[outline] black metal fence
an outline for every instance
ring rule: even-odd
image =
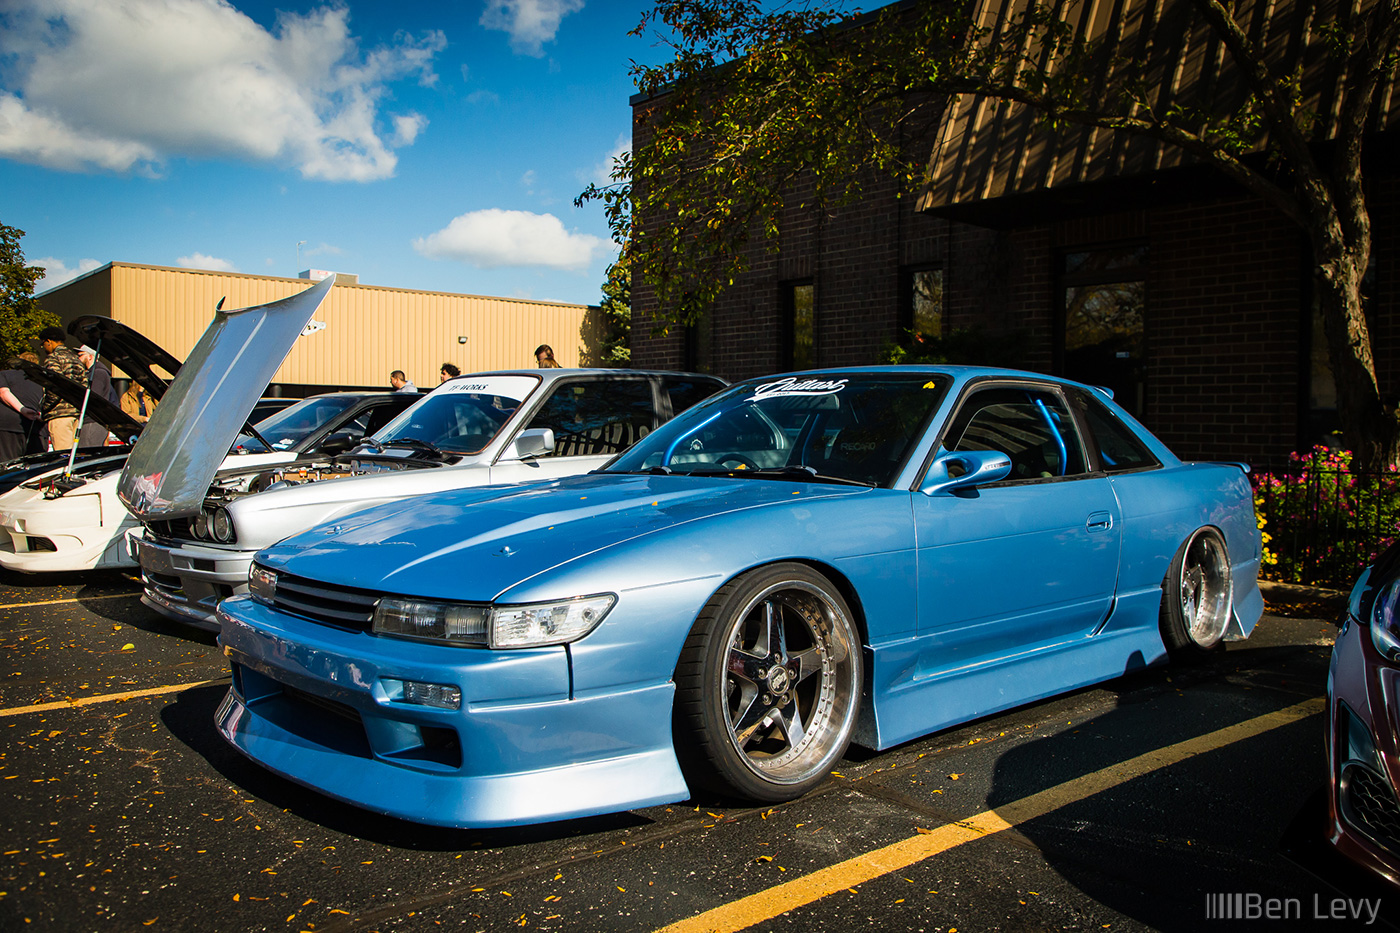
[[[1400,512],[1400,471],[1368,472],[1351,470],[1348,452],[1319,448],[1307,455],[1294,457],[1282,468],[1252,474],[1256,510],[1264,536],[1264,563],[1260,575],[1266,579],[1348,589],[1361,570],[1396,539]]]

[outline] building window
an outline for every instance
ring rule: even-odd
[[[810,369],[817,365],[815,334],[816,330],[815,291],[813,283],[809,281],[783,283],[781,287],[784,306],[784,344],[780,367],[790,370]]]
[[[1147,245],[1122,245],[1069,252],[1062,255],[1060,287],[1061,301],[1060,372],[1070,379],[1111,389],[1116,401],[1136,416],[1143,415],[1146,393],[1146,352],[1145,325]]]
[[[687,326],[684,331],[684,349],[685,359],[684,368],[691,372],[714,373],[713,352],[713,334],[712,311],[706,311],[696,323]]]
[[[917,267],[904,269],[901,274],[900,291],[901,310],[900,325],[900,342],[908,348],[919,342],[919,338],[939,338],[944,336],[944,274],[942,268]]]

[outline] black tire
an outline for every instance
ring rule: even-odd
[[[796,798],[820,784],[848,746],[858,712],[863,680],[861,643],[851,613],[839,590],[825,577],[803,564],[781,563],[751,571],[723,586],[703,609],[687,639],[676,670],[675,743],[691,785],[767,804]]]
[[[1231,568],[1226,544],[1218,531],[1210,526],[1195,531],[1174,556],[1164,581],[1160,617],[1161,634],[1169,653],[1178,660],[1199,659],[1221,648],[1232,613],[1232,591]]]

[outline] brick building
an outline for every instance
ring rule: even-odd
[[[1301,229],[1280,213],[1169,147],[1144,139],[1120,139],[1103,131],[1047,131],[1028,114],[965,95],[949,102],[932,138],[928,187],[921,198],[898,197],[894,183],[871,182],[858,203],[833,211],[787,210],[776,255],[754,246],[750,271],[723,295],[702,326],[665,337],[649,337],[655,299],[640,282],[634,289],[634,366],[701,368],[734,379],[799,368],[879,363],[910,330],[969,330],[1003,340],[1019,366],[1105,385],[1182,457],[1270,463],[1318,440],[1335,427],[1335,395],[1310,288],[1310,247]],[[1400,371],[1394,364],[1400,312],[1392,285],[1400,268],[1400,149],[1395,145],[1400,99],[1392,83],[1373,110],[1365,175],[1374,236],[1367,310],[1383,392],[1400,391]],[[1229,86],[1229,59],[1172,15],[1186,0],[1169,0],[1150,40],[1179,28],[1184,35],[1156,43],[1178,101]],[[1282,0],[1243,11],[1285,44],[1299,7]],[[1304,76],[1322,112],[1335,105],[1325,87],[1337,78],[1323,63]],[[634,139],[646,138],[648,110],[665,106],[665,97],[634,100]],[[1003,0],[983,0],[984,13],[1005,12]],[[1116,24],[1128,39],[1141,39],[1129,21]]]

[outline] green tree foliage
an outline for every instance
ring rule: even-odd
[[[1352,12],[1309,15],[1304,32],[1281,59],[1267,60],[1225,0],[1168,0],[1190,26],[1208,26],[1228,60],[1239,92],[1226,108],[1213,99],[1196,106],[1165,98],[1141,61],[1109,42],[1087,41],[1066,18],[1066,5],[1028,2],[1004,18],[973,19],[981,4],[957,0],[856,14],[835,0],[765,10],[759,0],[657,0],[633,32],[670,44],[670,61],[633,69],[637,87],[652,100],[639,106],[633,152],[616,161],[612,186],[588,188],[578,200],[602,200],[617,241],[631,244],[632,270],[655,291],[659,324],[693,324],[746,267],[754,243],[776,248],[782,211],[789,206],[841,204],[878,176],[893,176],[910,192],[917,190],[929,152],[910,147],[950,94],[975,93],[997,102],[1030,107],[1051,128],[1072,124],[1152,137],[1209,164],[1299,224],[1313,249],[1316,291],[1329,347],[1344,433],[1361,463],[1372,467],[1400,460],[1400,432],[1394,404],[1381,397],[1359,288],[1371,250],[1371,227],[1362,185],[1361,144],[1377,93],[1394,75],[1400,38],[1400,0],[1365,0]],[[1340,72],[1327,159],[1314,144],[1319,121],[1301,87],[1305,63],[1325,58]]]
[[[0,224],[0,363],[20,353],[34,349],[39,332],[46,327],[60,324],[57,316],[40,309],[34,298],[34,286],[44,275],[44,268],[35,266],[26,266],[20,241],[24,234],[23,230]]]
[[[907,345],[891,345],[885,349],[884,362],[892,364],[941,364],[980,365],[1015,368],[1024,366],[1024,361],[1032,348],[1029,334],[1022,330],[992,333],[977,328],[955,329],[941,336],[910,332]]]
[[[602,287],[603,299],[601,305],[603,317],[603,331],[600,356],[600,366],[626,368],[630,363],[631,303],[631,279],[629,258],[625,249],[615,262],[608,267],[606,280]]]

